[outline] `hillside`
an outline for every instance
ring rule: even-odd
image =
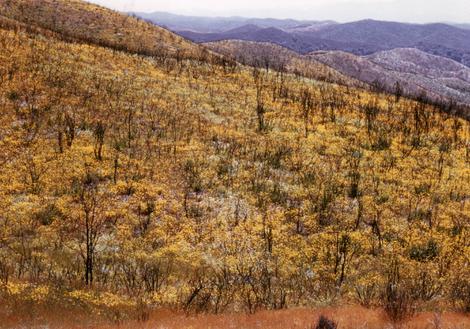
[[[411,48],[400,48],[388,51],[382,51],[368,56],[362,57],[343,52],[314,52],[310,55],[304,56],[275,44],[234,40],[228,40],[203,44],[215,52],[231,57],[241,63],[266,69],[267,68],[296,74],[316,80],[327,81],[355,87],[367,87],[377,88],[393,94],[397,91],[397,81],[399,84],[400,92],[411,97],[423,97],[428,100],[439,102],[455,102],[464,105],[470,105],[470,68],[449,59],[433,55]]]
[[[470,69],[463,65],[452,60],[428,54],[415,49],[395,49],[393,50],[380,52],[364,57],[342,52],[320,52],[312,53],[309,57],[333,68],[346,75],[393,93],[396,89],[396,83],[399,83],[405,94],[416,97],[424,93],[432,100],[437,101],[442,100],[453,101],[465,104],[470,104]]]
[[[174,56],[178,51],[180,56],[195,56],[201,51],[199,47],[164,29],[135,18],[115,12],[102,7],[78,0],[43,0],[39,1],[29,0],[1,0],[0,5],[0,22],[7,25],[10,19],[25,24],[27,28],[37,27],[56,32],[62,37],[69,38],[142,54],[157,56]]]
[[[33,1],[22,1],[23,9],[3,3],[2,15],[19,20],[13,29],[0,27],[0,150],[0,323],[10,327],[48,327],[46,313],[74,323],[72,327],[96,327],[101,320],[118,326],[135,319],[137,328],[143,328],[154,310],[168,309],[170,321],[193,321],[188,315],[196,313],[252,313],[264,310],[358,304],[379,310],[362,310],[363,314],[374,314],[389,327],[421,311],[469,312],[469,274],[470,170],[470,122],[443,112],[434,106],[399,97],[236,64],[229,60],[217,62],[183,57],[143,55],[138,49],[179,49],[165,37],[161,44],[152,39],[135,49],[133,39],[115,40],[109,28],[120,13],[76,1],[56,1],[64,12],[78,18],[65,19],[53,35],[24,26],[53,21],[50,11]],[[122,28],[140,35],[138,26],[151,27],[131,18]],[[90,31],[79,21],[100,12]],[[185,313],[184,320],[172,314],[173,309]],[[197,47],[182,40],[184,50]],[[116,51],[123,45],[133,51]],[[375,328],[365,320],[364,329]]]
[[[352,79],[348,76],[342,74],[328,66],[321,63],[298,54],[286,48],[270,43],[264,43],[234,40],[230,40],[203,44],[207,47],[217,53],[231,57],[240,63],[264,69],[272,69],[281,72],[285,72],[302,76],[312,79],[346,85],[359,87],[364,85],[357,80]]]

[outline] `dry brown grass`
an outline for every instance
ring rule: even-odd
[[[85,328],[102,329],[204,329],[226,328],[243,329],[267,328],[272,329],[312,329],[320,316],[324,315],[338,323],[338,329],[465,329],[470,328],[470,316],[454,313],[444,313],[439,315],[434,313],[421,313],[399,325],[393,325],[388,321],[384,312],[377,309],[368,309],[357,306],[345,306],[334,308],[304,309],[296,309],[276,311],[262,311],[253,315],[241,314],[207,315],[195,315],[189,316],[182,313],[166,310],[159,310],[152,313],[148,321],[144,322],[131,321],[119,324],[100,321],[95,318],[87,318],[86,315],[72,312],[52,312],[46,316],[38,316],[37,319],[11,316],[3,319],[0,312],[0,328],[34,328],[71,329]]]

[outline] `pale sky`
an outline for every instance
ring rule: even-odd
[[[178,14],[198,16],[232,16],[286,18],[321,20],[336,20],[342,22],[358,20],[367,18],[405,22],[451,22],[470,23],[470,0],[88,0],[121,11],[147,12],[162,11]]]

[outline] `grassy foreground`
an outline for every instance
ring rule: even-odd
[[[384,311],[380,309],[369,309],[358,306],[342,306],[334,308],[302,309],[304,308],[276,311],[262,311],[254,314],[192,315],[163,309],[151,312],[148,319],[144,321],[106,321],[90,317],[86,314],[81,312],[45,310],[42,314],[31,316],[31,314],[17,314],[10,316],[0,315],[0,328],[32,328],[71,329],[78,328],[115,329],[133,329],[137,328],[148,329],[181,329],[185,328],[198,329],[232,328],[243,329],[259,328],[280,329],[315,329],[319,319],[322,315],[336,322],[339,329],[377,329],[390,328],[413,329],[461,329],[470,328],[470,316],[456,313],[440,313],[426,312],[420,313],[399,324],[392,324],[388,319]]]

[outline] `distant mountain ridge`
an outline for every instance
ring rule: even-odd
[[[449,25],[440,23],[420,25],[369,20],[355,22],[326,27],[315,34],[320,38],[342,42],[361,43],[365,45],[364,49],[350,51],[358,55],[368,55],[377,51],[390,50],[397,48],[415,48],[428,53],[449,58],[468,66],[470,66],[470,31],[462,29]],[[336,49],[347,51],[349,49]]]
[[[415,48],[428,53],[449,58],[470,67],[470,30],[467,25],[437,23],[429,24],[415,24],[380,21],[367,19],[355,22],[341,24],[330,21],[306,21],[233,17],[227,18],[217,18],[182,16],[163,13],[157,13],[147,14],[137,13],[135,14],[158,25],[164,26],[195,42],[202,43],[226,40],[237,40],[261,42],[270,42],[290,49],[301,54],[307,54],[313,51],[322,50],[333,50],[349,52],[358,55],[369,55],[376,52],[398,48]]]
[[[174,31],[182,31],[184,30],[201,33],[219,33],[224,32],[242,27],[246,25],[256,25],[261,28],[268,28],[273,27],[286,30],[295,29],[300,26],[314,26],[316,25],[323,26],[337,23],[330,21],[298,20],[290,19],[256,18],[232,17],[204,17],[177,15],[165,12],[142,13],[137,12],[133,14],[159,25],[166,27]]]
[[[454,26],[456,27],[464,29],[469,29],[470,31],[470,23],[466,24],[467,23],[463,23],[459,24],[449,24]]]
[[[347,42],[323,39],[318,37],[313,33],[294,33],[285,31],[274,27],[266,28],[261,28],[255,25],[246,25],[246,26],[220,33],[201,33],[189,31],[182,31],[176,32],[184,37],[198,43],[203,43],[230,40],[235,40],[261,42],[270,42],[287,48],[301,54],[305,54],[319,50],[339,50],[362,54],[367,45],[355,42]],[[372,51],[366,53],[372,53]]]

